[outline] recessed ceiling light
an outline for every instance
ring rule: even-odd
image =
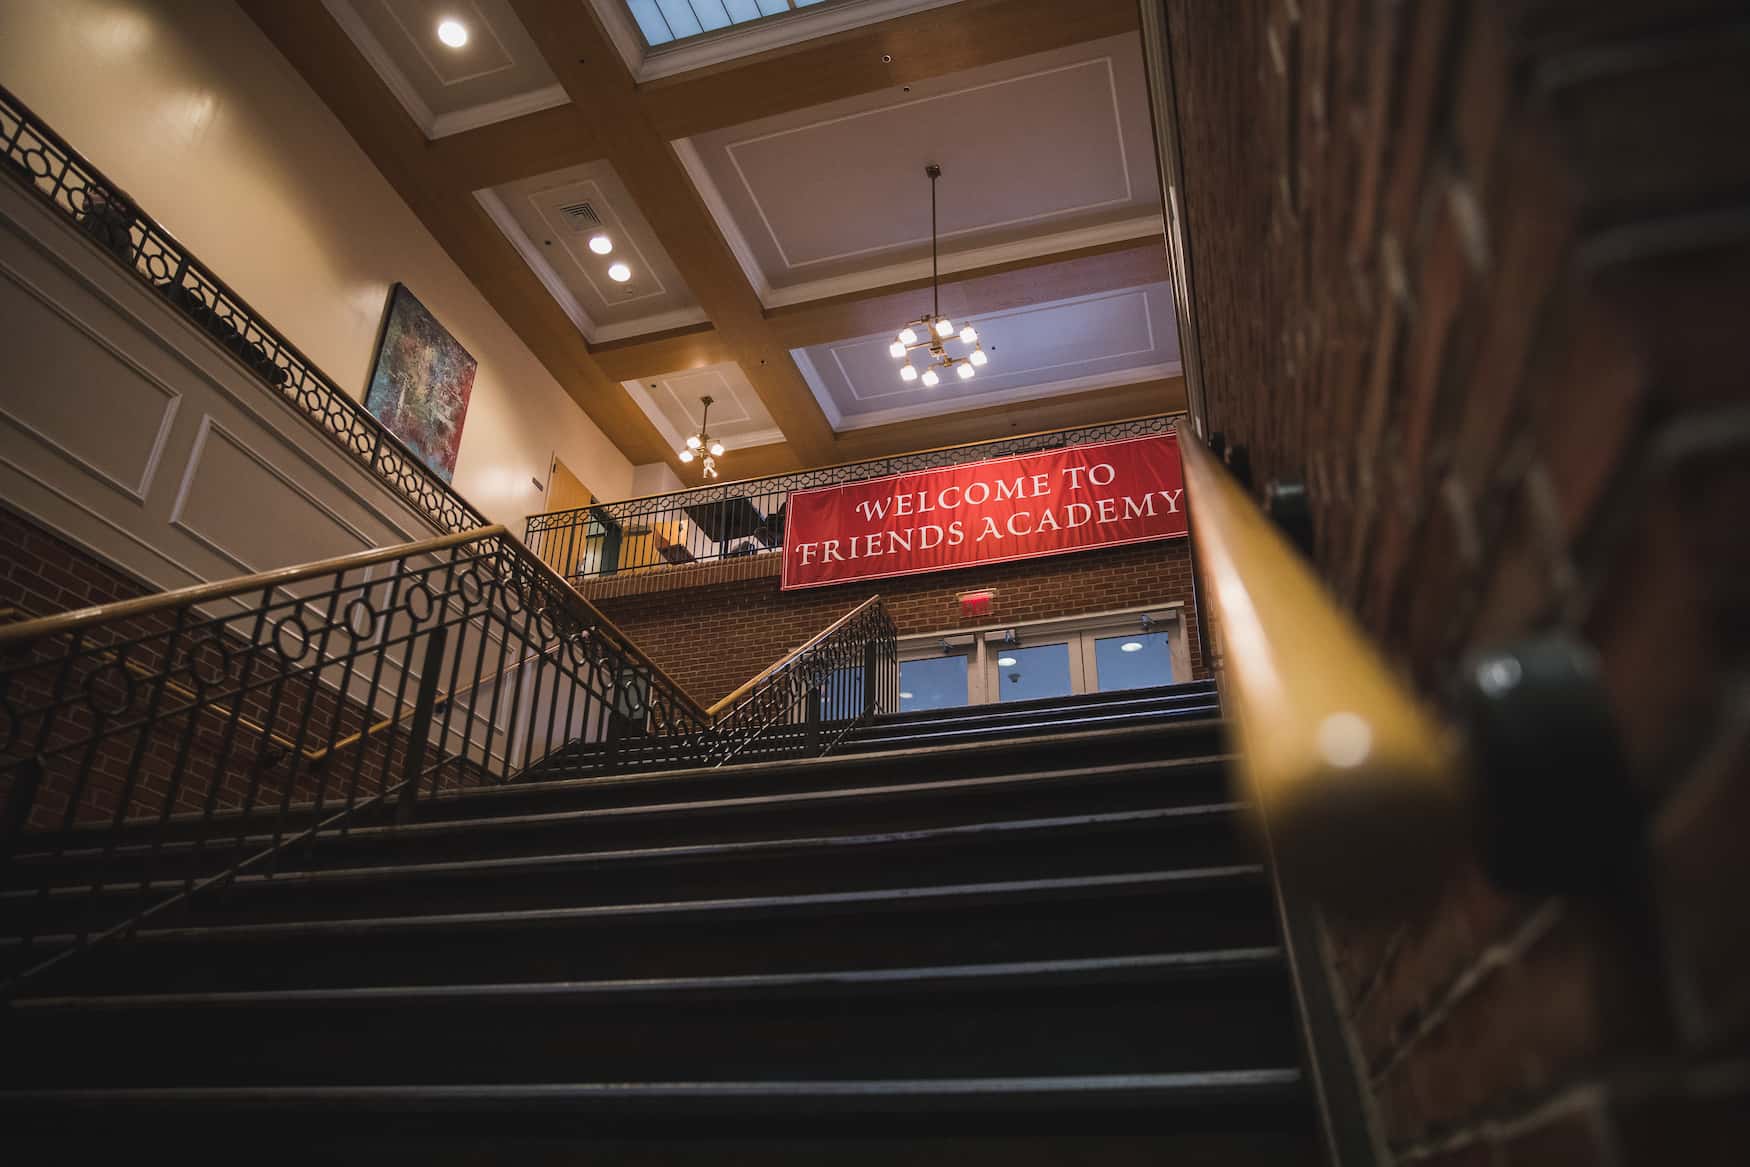
[[[915,695],[909,691],[901,691],[898,696],[903,700],[911,700]]]
[[[451,18],[440,22],[437,28],[437,35],[441,42],[450,48],[461,48],[468,42],[469,34],[467,27],[458,20]]]
[[[1129,641],[1121,645],[1121,651],[1128,653],[1132,653],[1142,650],[1143,644],[1137,641]]]
[[[998,659],[999,667],[1011,667],[1017,664],[1016,658],[1012,656],[1003,656]]]
[[[631,279],[631,270],[628,265],[623,262],[615,262],[608,270],[609,277],[616,282],[624,283]]]
[[[610,238],[605,234],[597,234],[588,240],[588,245],[591,251],[599,255],[606,255],[612,252],[613,244]]]

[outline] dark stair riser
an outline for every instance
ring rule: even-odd
[[[414,811],[419,822],[494,814],[520,814],[851,788],[894,783],[935,781],[947,777],[975,777],[1089,764],[1090,742],[1102,765],[1130,761],[1160,764],[1183,758],[1218,756],[1227,751],[1223,726],[1213,721],[1193,721],[1180,725],[1091,737],[1075,735],[1063,741],[1024,740],[1013,743],[974,743],[975,748],[944,751],[939,743],[912,754],[885,756],[860,755],[686,771],[615,776],[567,776],[562,765],[506,785],[421,797]],[[308,807],[295,807],[283,817],[272,807],[249,816],[222,815],[206,825],[194,818],[174,817],[161,829],[155,820],[125,824],[117,845],[138,847],[157,839],[166,845],[198,838],[221,842],[240,834],[292,834],[312,822]],[[393,820],[395,805],[382,804],[357,810],[349,821],[364,826]],[[85,849],[104,846],[107,832],[92,829],[72,832],[65,845]],[[47,850],[60,844],[60,835],[41,833],[28,836],[23,850]],[[329,803],[324,818],[346,809],[344,800]]]
[[[1063,733],[1066,724],[1082,729],[1133,721],[1139,724],[1162,723],[1200,717],[1218,717],[1218,701],[1211,695],[1198,694],[1108,701],[1086,707],[1070,722],[1057,710],[1033,708],[1029,703],[999,704],[916,713],[882,714],[851,731],[852,739],[867,740],[887,732],[926,729],[941,731],[963,728],[993,728],[1013,725],[1050,726]]]
[[[976,783],[953,782],[933,788],[903,786],[821,797],[729,798],[701,804],[663,804],[647,808],[605,808],[603,812],[558,812],[525,817],[447,821],[417,818],[410,828],[366,828],[287,851],[281,861],[282,868],[318,868],[513,856],[562,850],[647,847],[728,842],[786,835],[871,832],[957,825],[994,817],[1041,817],[1148,809],[1161,805],[1201,805],[1226,799],[1226,778],[1220,765],[1183,763],[1172,767],[1123,768],[1107,773]],[[271,842],[265,837],[247,841],[244,847],[207,848],[198,868],[194,847],[161,848],[151,869],[158,878],[176,879],[217,870],[230,857],[247,855]],[[24,866],[53,868],[52,876],[21,870],[15,880],[69,884],[94,870],[80,857],[39,858],[26,854]],[[147,856],[115,855],[107,869],[108,881],[139,880]]]
[[[308,879],[291,870],[271,879],[254,877],[198,893],[187,910],[159,917],[159,923],[214,923],[410,914],[438,907],[445,911],[485,911],[620,902],[631,892],[662,899],[802,894],[827,886],[846,891],[921,881],[943,883],[1106,874],[1174,867],[1217,866],[1251,861],[1234,812],[1214,809],[1116,821],[986,820],[937,832],[909,831],[887,835],[795,836],[797,843],[777,837],[734,849],[696,848],[675,856],[672,848],[529,856],[526,863],[458,861],[442,869],[404,871],[394,864],[355,869],[346,878]],[[25,894],[0,896],[0,934],[92,930],[117,922],[143,902],[137,886],[117,886],[100,898],[78,893],[47,897]],[[180,885],[169,883],[153,886],[145,902],[174,893]]]
[[[1089,982],[1006,990],[999,984],[916,993],[856,993],[773,1000],[732,994],[720,1000],[622,1000],[602,1005],[553,1002],[391,1003],[346,1008],[154,1009],[71,1011],[43,1017],[21,1016],[8,1029],[41,1052],[27,1065],[12,1065],[10,1087],[72,1085],[224,1085],[239,1080],[277,1084],[656,1080],[674,1072],[677,1055],[696,1078],[718,1080],[1166,1072],[1285,1064],[1293,1058],[1293,1029],[1284,974],[1274,969],[1199,981]],[[114,1052],[95,1065],[86,1052],[101,1041]],[[247,1021],[247,1041],[239,1042],[231,1027]]]
[[[264,936],[227,929],[162,936],[147,932],[99,956],[76,954],[53,980],[52,991],[134,993],[580,980],[662,976],[704,976],[1092,957],[1274,945],[1268,889],[1259,877],[1153,887],[1150,895],[1127,887],[862,903],[662,911],[551,921],[517,920],[411,929],[358,926],[342,932],[284,929]],[[45,941],[33,950],[36,960],[57,951]]]

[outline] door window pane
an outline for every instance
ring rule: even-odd
[[[901,712],[965,706],[968,702],[968,659],[964,654],[956,654],[902,661],[900,665],[900,708]]]
[[[1097,638],[1095,642],[1095,664],[1099,690],[1103,692],[1173,684],[1172,651],[1168,633],[1154,632]]]
[[[996,661],[997,700],[1012,701],[1071,695],[1072,691],[1069,644],[1057,643],[1024,648],[994,644],[989,648]]]

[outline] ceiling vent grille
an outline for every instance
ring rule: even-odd
[[[595,209],[587,200],[561,206],[560,211],[569,225],[579,230],[592,230],[600,227],[603,223]]]

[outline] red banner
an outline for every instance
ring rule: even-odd
[[[1168,433],[1019,455],[790,493],[787,506],[782,588],[793,589],[996,563],[1186,535],[1182,466],[1174,434]]]

